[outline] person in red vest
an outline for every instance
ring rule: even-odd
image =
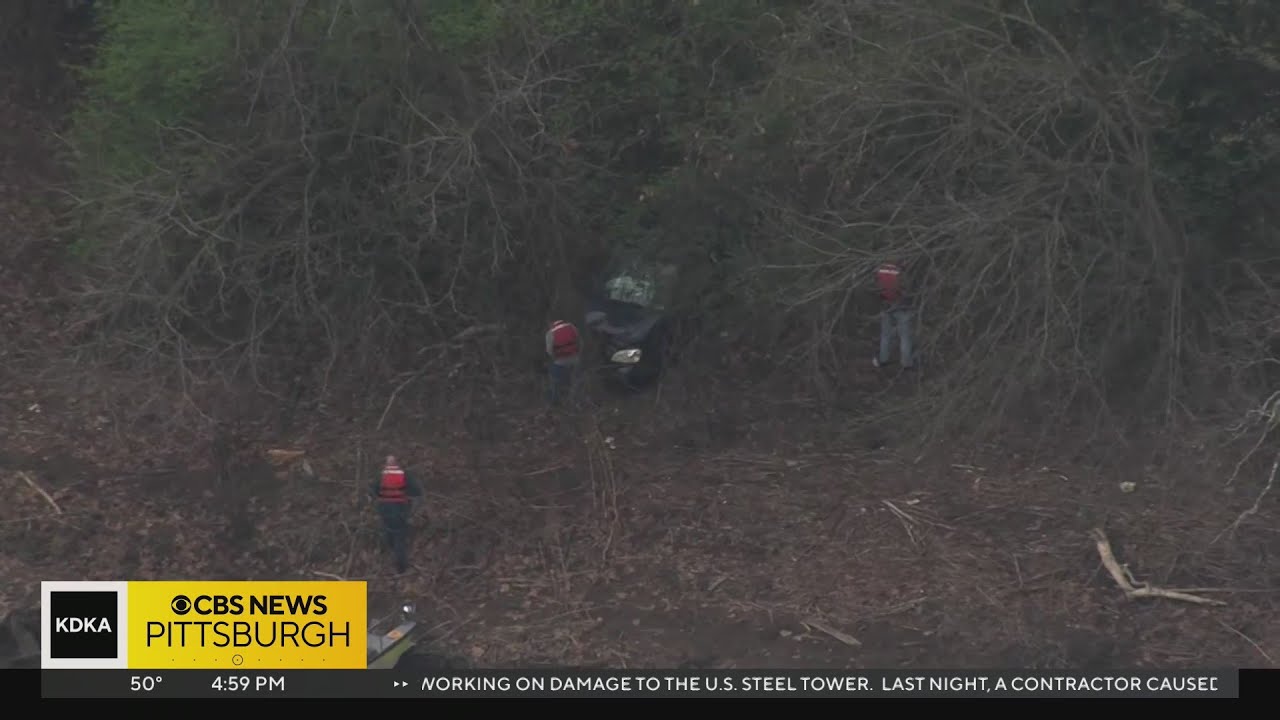
[[[881,327],[878,355],[873,359],[874,367],[881,368],[891,365],[892,339],[896,331],[899,340],[900,360],[904,369],[914,369],[915,360],[911,327],[911,306],[910,299],[904,288],[904,279],[901,266],[891,262],[885,262],[878,267],[875,274],[877,293],[881,303],[880,321]]]
[[[402,468],[394,456],[387,456],[380,479],[371,487],[383,528],[385,541],[392,551],[398,574],[408,570],[409,535],[412,499],[422,497],[422,490],[416,479]]]
[[[545,349],[550,361],[548,399],[551,405],[557,405],[563,392],[571,392],[573,386],[574,374],[580,360],[581,342],[578,330],[573,324],[562,320],[556,320],[551,325],[545,336]]]

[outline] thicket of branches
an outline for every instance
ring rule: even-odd
[[[99,339],[135,360],[229,363],[249,372],[296,363],[350,363],[383,374],[412,363],[417,349],[480,325],[506,324],[512,343],[533,343],[546,314],[571,312],[576,275],[594,259],[624,243],[677,260],[685,271],[686,308],[722,329],[798,350],[775,359],[825,374],[869,361],[869,270],[886,256],[908,263],[920,293],[920,335],[933,392],[918,410],[962,423],[1079,408],[1148,417],[1202,408],[1203,391],[1264,386],[1275,351],[1277,106],[1280,68],[1274,30],[1280,10],[1241,0],[1204,8],[1174,0],[1070,3],[987,0],[843,0],[620,3],[476,0],[186,2],[119,0],[98,8],[106,31],[75,128],[77,250],[88,265],[82,298]]]
[[[1169,66],[1160,57],[1095,59],[1069,49],[1051,24],[1025,7],[830,2],[806,15],[764,105],[790,108],[791,142],[814,186],[805,206],[767,192],[770,231],[763,235],[772,266],[798,265],[787,298],[825,320],[814,332],[812,349],[824,348],[848,311],[850,290],[883,257],[899,258],[913,268],[921,283],[920,319],[927,361],[944,368],[945,390],[928,399],[934,414],[998,421],[1007,408],[1042,415],[1084,401],[1170,400],[1181,396],[1189,353],[1222,300],[1190,285],[1189,255],[1213,239],[1195,236],[1182,209],[1186,188],[1161,168],[1157,135],[1177,119],[1157,91]]]

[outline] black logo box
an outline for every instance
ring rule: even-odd
[[[48,630],[50,641],[50,658],[55,659],[116,659],[118,655],[118,635],[123,630],[119,627],[118,606],[118,593],[114,591],[51,591],[49,595],[50,611],[50,626]]]

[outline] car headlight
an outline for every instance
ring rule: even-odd
[[[611,362],[622,364],[634,364],[639,362],[641,357],[641,350],[634,348],[630,349],[619,350],[612,355]]]

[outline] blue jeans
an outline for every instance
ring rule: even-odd
[[[911,330],[911,310],[898,308],[882,311],[880,315],[881,328],[878,360],[881,365],[889,364],[891,357],[893,336],[896,330],[899,341],[901,357],[901,363],[903,367],[912,367],[914,363],[914,354]]]
[[[573,385],[574,365],[551,362],[549,366],[548,401],[551,405],[558,405],[563,395],[571,394]]]

